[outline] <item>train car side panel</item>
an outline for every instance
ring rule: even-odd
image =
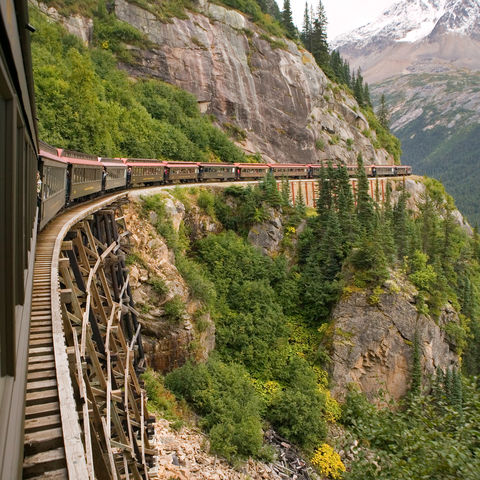
[[[102,178],[103,168],[100,164],[98,166],[82,164],[72,164],[70,175],[71,182],[70,193],[70,200],[74,200],[94,194],[102,191]]]
[[[66,200],[67,163],[46,158],[42,158],[43,164],[41,198],[40,230],[64,207]]]

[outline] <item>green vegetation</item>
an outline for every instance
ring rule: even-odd
[[[254,23],[258,24],[262,28],[268,33],[277,37],[283,37],[286,33],[282,25],[268,13],[263,13],[266,11],[271,13],[275,12],[275,8],[267,6],[267,2],[264,0],[214,0],[214,2],[222,5],[236,9],[248,15]]]
[[[263,437],[260,413],[261,409],[260,399],[256,393],[246,371],[240,365],[226,364],[212,356],[207,363],[195,365],[189,363],[166,376],[165,385],[179,397],[189,402],[196,411],[203,416],[202,424],[209,433],[212,450],[230,460],[238,457],[259,456],[262,448]]]
[[[185,306],[183,301],[181,297],[177,295],[173,297],[173,298],[169,300],[163,305],[164,309],[164,313],[166,317],[170,322],[174,323],[178,323],[184,318],[185,314]]]
[[[32,47],[40,138],[53,145],[105,156],[160,158],[174,160],[240,162],[245,160],[244,154],[218,128],[214,127],[208,118],[199,112],[195,97],[170,85],[155,80],[131,81],[126,74],[117,69],[114,53],[120,58],[128,53],[123,47],[123,42],[135,43],[144,41],[142,34],[104,11],[98,10],[94,20],[97,48],[86,49],[77,38],[67,34],[61,26],[49,22],[33,8],[31,12],[32,23],[38,30],[32,38]]]
[[[392,409],[377,409],[368,403],[362,395],[354,391],[349,394],[342,408],[342,421],[360,442],[360,449],[348,472],[344,476],[345,480],[350,480],[431,479],[448,479],[477,480],[480,469],[480,451],[478,426],[480,422],[480,390],[476,380],[461,379],[459,375],[448,370],[445,376],[440,372],[440,378],[436,379],[431,393],[415,396],[406,403],[397,405]]]
[[[325,442],[328,422],[336,421],[341,416],[343,424],[360,443],[358,452],[343,478],[429,478],[425,472],[444,473],[446,478],[458,469],[469,479],[468,461],[475,466],[478,444],[472,438],[480,403],[474,384],[455,371],[439,372],[432,384],[421,375],[419,339],[412,342],[412,390],[403,403],[390,410],[377,409],[352,390],[341,410],[328,393],[328,377],[325,370],[329,361],[330,311],[343,292],[366,290],[370,306],[380,305],[385,291],[382,287],[391,269],[402,270],[418,290],[416,301],[419,312],[438,316],[447,300],[461,313],[461,324],[451,323],[444,327],[464,359],[464,372],[477,374],[480,362],[479,339],[478,285],[480,276],[480,235],[470,239],[452,220],[453,202],[438,182],[425,178],[426,189],[415,216],[407,208],[408,195],[400,182],[396,184],[396,202],[392,200],[392,187],[388,183],[384,202],[372,200],[369,194],[370,185],[359,156],[358,180],[355,197],[350,187],[348,173],[343,166],[324,168],[320,173],[316,215],[306,217],[305,206],[291,206],[289,181],[283,180],[279,191],[271,174],[255,188],[235,186],[213,195],[209,190],[192,189],[187,198],[215,216],[227,229],[221,234],[207,236],[193,243],[178,233],[169,241],[175,250],[177,266],[187,280],[194,295],[203,301],[216,325],[216,351],[206,364],[188,364],[168,375],[164,383],[181,400],[185,400],[202,417],[201,424],[209,433],[212,450],[232,461],[249,456],[264,458],[267,453],[262,445],[262,423],[267,422],[314,459],[319,470],[341,473],[342,464]],[[273,209],[282,213],[285,223],[285,238],[304,219],[308,223],[298,243],[298,251],[292,247],[273,258],[264,255],[245,240],[248,231],[256,223],[270,217]],[[164,208],[161,199],[153,197],[143,205],[161,217]],[[460,457],[448,462],[438,462],[452,448]],[[424,458],[424,462],[412,465],[405,460]],[[157,224],[157,229],[169,236],[170,229]]]

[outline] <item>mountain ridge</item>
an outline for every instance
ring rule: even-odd
[[[434,72],[449,65],[476,70],[480,70],[480,0],[410,0],[395,3],[372,22],[337,38],[332,43],[332,47],[339,50],[355,69],[360,67],[365,80],[375,83],[399,74],[414,73],[418,71]]]

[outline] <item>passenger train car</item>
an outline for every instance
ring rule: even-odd
[[[160,161],[156,159],[121,158],[110,158],[98,157],[69,150],[58,149],[40,141],[39,166],[42,184],[41,192],[40,229],[66,205],[88,199],[106,192],[141,186],[193,182],[258,180],[264,178],[269,171],[276,179],[317,179],[321,170],[326,165],[316,164],[261,164],[257,163],[235,164]],[[411,174],[411,166],[369,165],[364,167],[367,176],[391,176]],[[350,176],[356,176],[357,167],[348,165],[347,170]]]
[[[37,171],[38,151],[32,71],[30,53],[30,32],[34,29],[29,25],[27,0],[1,0],[0,5],[0,226],[0,479],[21,479],[24,437],[23,433],[29,326],[37,220],[36,175]]]

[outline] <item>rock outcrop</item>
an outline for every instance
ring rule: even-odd
[[[239,144],[248,153],[260,152],[265,160],[277,162],[315,163],[323,159],[337,158],[355,164],[358,152],[362,153],[366,162],[393,163],[393,158],[384,150],[374,148],[372,141],[363,134],[368,128],[368,123],[354,99],[342,89],[331,84],[309,53],[290,41],[270,38],[244,15],[205,0],[197,0],[195,12],[188,12],[188,19],[173,18],[170,23],[162,23],[153,14],[126,0],[116,0],[115,13],[119,19],[128,23],[144,33],[155,46],[147,50],[131,46],[130,51],[135,59],[134,64],[124,64],[123,68],[133,77],[154,77],[173,84],[194,94],[204,112],[214,114],[220,126],[231,123],[245,132],[247,138]]]
[[[132,233],[131,237],[135,254],[135,263],[130,266],[130,283],[132,287],[133,297],[140,314],[139,320],[142,325],[143,343],[149,366],[158,371],[165,373],[185,363],[187,359],[192,357],[204,361],[215,345],[215,328],[208,312],[204,312],[200,303],[191,297],[188,286],[174,264],[174,255],[152,225],[158,220],[152,211],[148,220],[141,217],[138,203],[132,202],[126,212],[126,220],[129,229]],[[165,207],[174,226],[178,230],[185,216],[185,206],[166,193]],[[182,318],[173,322],[165,316],[165,304],[175,298],[179,298],[185,306],[185,312]]]
[[[445,332],[443,327],[450,322],[460,322],[453,308],[445,307],[437,323],[430,317],[418,314],[414,304],[415,289],[411,286],[401,293],[388,293],[380,294],[378,300],[373,302],[365,292],[354,292],[343,297],[335,308],[333,314],[333,335],[331,349],[332,357],[331,376],[334,396],[342,399],[350,383],[354,384],[372,400],[378,401],[377,396],[382,390],[388,398],[399,399],[407,393],[410,383],[413,364],[413,346],[416,334],[421,352],[421,363],[423,375],[425,379],[434,374],[437,366],[444,370],[449,367],[458,365],[458,357],[454,352],[454,347]]]
[[[36,0],[30,0],[32,4],[54,21],[61,23],[69,33],[79,38],[86,45],[91,43],[93,36],[93,20],[78,14],[67,16],[62,15],[52,6],[47,6],[46,4]]]
[[[268,208],[267,213],[268,219],[264,222],[253,225],[248,234],[248,241],[253,245],[261,249],[262,253],[267,255],[271,255],[278,252],[282,239],[283,241],[284,233],[281,212],[278,211],[272,208]]]

